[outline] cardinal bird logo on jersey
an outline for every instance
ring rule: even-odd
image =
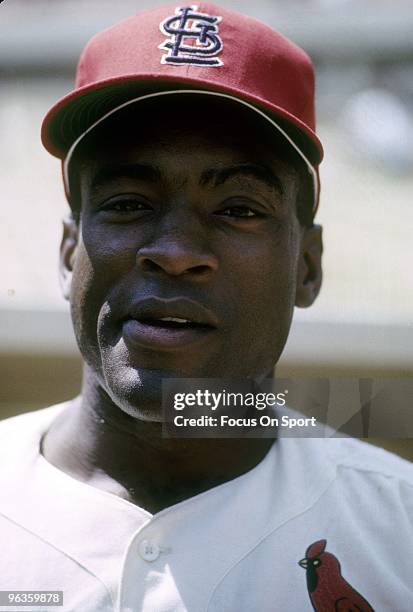
[[[304,558],[298,564],[306,570],[307,586],[311,602],[313,607],[316,612],[375,612],[371,606],[360,593],[355,590],[342,576],[340,564],[337,558],[329,552],[325,552],[326,540],[319,540],[308,547]]]

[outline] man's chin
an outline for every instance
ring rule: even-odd
[[[136,419],[149,422],[157,422],[161,423],[163,420],[162,401],[162,380],[166,378],[179,378],[179,374],[175,372],[151,369],[118,368],[111,368],[106,376],[106,389],[113,402],[122,410],[130,416]]]

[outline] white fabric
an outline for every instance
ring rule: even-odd
[[[411,464],[362,442],[346,439],[279,439],[257,468],[237,478],[153,515],[126,501],[73,479],[48,463],[39,453],[39,440],[65,404],[0,422],[0,590],[64,590],[64,607],[11,607],[6,610],[89,612],[302,612],[313,610],[307,590],[305,571],[298,564],[310,544],[321,539],[327,539],[326,549],[339,559],[343,576],[378,612],[411,612],[413,608],[413,470]]]

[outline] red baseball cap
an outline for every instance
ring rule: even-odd
[[[314,71],[311,60],[304,51],[280,34],[257,20],[209,3],[201,3],[195,6],[170,5],[139,13],[95,35],[86,46],[79,61],[74,90],[57,102],[48,112],[43,122],[41,137],[46,150],[64,162],[64,176],[66,192],[69,197],[68,173],[67,169],[73,151],[82,138],[108,116],[129,104],[148,98],[188,92],[219,96],[237,101],[264,117],[289,141],[306,163],[314,181],[316,209],[319,195],[318,165],[324,156],[322,146],[315,132]]]

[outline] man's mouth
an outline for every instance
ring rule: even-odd
[[[173,350],[203,340],[217,328],[218,322],[214,314],[208,309],[199,303],[186,298],[161,299],[153,296],[137,302],[129,309],[129,314],[123,321],[122,333],[125,343],[132,348],[137,346],[148,349],[159,350]]]
[[[152,318],[146,318],[138,320],[143,324],[148,325],[155,327],[162,327],[166,329],[174,329],[197,328],[212,328],[209,325],[200,323],[187,319],[175,317],[163,317],[158,319]]]

